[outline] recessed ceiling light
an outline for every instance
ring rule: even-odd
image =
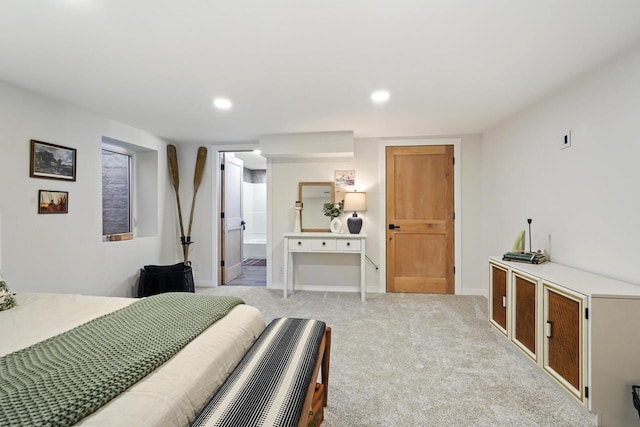
[[[218,98],[214,99],[213,104],[216,108],[223,110],[227,110],[231,108],[233,106],[232,105],[231,101],[225,98]]]
[[[387,101],[390,97],[390,93],[387,91],[383,90],[379,90],[374,92],[371,96],[371,98],[374,102],[379,103],[383,103]]]

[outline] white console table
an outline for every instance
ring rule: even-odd
[[[361,300],[365,302],[365,250],[366,234],[347,234],[316,232],[303,232],[299,233],[284,233],[284,298],[288,298],[289,287],[293,293],[294,288],[293,265],[295,261],[294,253],[313,253],[322,254],[333,253],[354,254],[360,256],[360,286]]]

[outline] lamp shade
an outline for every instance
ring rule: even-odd
[[[344,198],[344,211],[358,211],[362,212],[367,210],[366,192],[346,192]]]

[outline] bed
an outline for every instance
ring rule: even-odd
[[[77,425],[88,426],[123,425],[166,426],[185,426],[192,422],[208,401],[215,393],[265,328],[264,318],[255,307],[241,304],[235,306],[222,318],[209,327],[162,365],[96,411],[81,420]],[[0,357],[20,350],[81,325],[91,320],[116,311],[140,300],[127,298],[51,294],[17,294],[17,307],[0,312]]]

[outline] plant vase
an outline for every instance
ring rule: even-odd
[[[330,225],[330,231],[333,233],[341,233],[342,229],[342,224],[341,220],[337,217],[333,217],[331,220]]]

